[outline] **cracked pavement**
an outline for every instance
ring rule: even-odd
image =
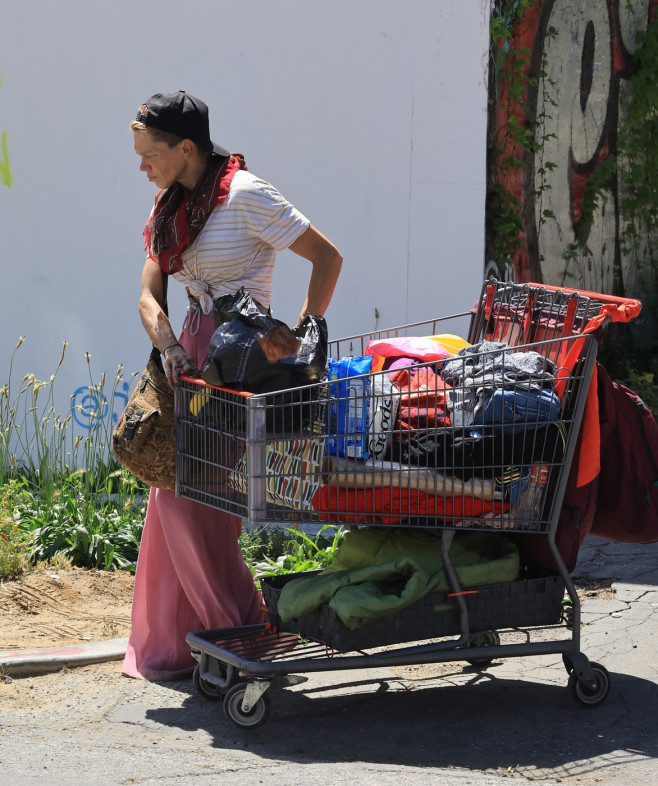
[[[516,784],[602,784],[612,786],[658,782],[658,659],[655,642],[658,631],[658,545],[628,545],[588,538],[573,578],[612,580],[612,591],[587,593],[582,608],[582,651],[593,661],[603,664],[611,674],[611,693],[603,704],[591,709],[576,704],[567,686],[567,675],[559,655],[497,659],[484,671],[459,662],[426,666],[313,674],[296,686],[270,688],[272,712],[264,727],[242,732],[226,721],[220,705],[197,696],[190,682],[154,684],[121,678],[119,662],[93,666],[0,684],[0,764],[3,784],[191,784],[206,786],[221,777],[222,784],[384,784],[426,783],[450,785],[497,786],[513,777]]]

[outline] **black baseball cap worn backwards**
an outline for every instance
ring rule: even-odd
[[[157,93],[150,97],[147,102],[139,107],[136,120],[147,126],[187,139],[191,139],[204,150],[223,157],[229,157],[231,153],[210,139],[208,114],[208,107],[203,101],[181,90],[174,93]]]

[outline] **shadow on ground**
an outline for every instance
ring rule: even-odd
[[[179,709],[148,709],[147,718],[159,724],[188,731],[202,729],[212,736],[216,748],[248,748],[261,757],[279,760],[354,761],[424,767],[461,767],[475,770],[546,771],[568,775],[596,772],[602,756],[607,766],[627,765],[643,757],[658,758],[655,719],[658,715],[658,686],[649,681],[621,674],[611,674],[612,688],[606,702],[595,708],[586,708],[576,703],[564,680],[564,686],[495,678],[495,664],[486,672],[472,672],[465,684],[453,685],[433,679],[422,682],[365,681],[344,685],[337,678],[335,692],[325,687],[270,688],[271,714],[264,725],[251,731],[240,730],[226,720],[220,703],[208,701],[194,694],[191,685],[181,685],[177,688],[190,694]]]

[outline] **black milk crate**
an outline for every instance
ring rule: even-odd
[[[310,574],[298,573],[261,577],[261,588],[271,623],[281,631],[298,634],[305,638],[318,640],[338,651],[349,652],[408,642],[458,635],[461,631],[459,613],[455,604],[453,608],[445,609],[445,604],[452,604],[448,592],[430,593],[414,604],[399,611],[371,621],[352,631],[347,628],[330,606],[323,604],[312,613],[283,623],[278,616],[278,600],[283,586],[290,581]],[[469,615],[470,633],[500,629],[536,627],[555,624],[561,620],[565,583],[559,575],[468,588],[467,593],[476,590],[476,594],[465,594]]]

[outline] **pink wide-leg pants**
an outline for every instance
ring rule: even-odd
[[[173,491],[151,488],[135,577],[130,634],[122,671],[127,676],[152,680],[173,680],[189,676],[195,664],[186,641],[187,632],[261,622],[266,619],[262,600],[238,546],[241,525],[240,518],[187,499],[177,498]],[[179,341],[201,368],[206,360],[209,341],[214,330],[213,318],[201,316],[196,334],[191,333],[187,319]]]

